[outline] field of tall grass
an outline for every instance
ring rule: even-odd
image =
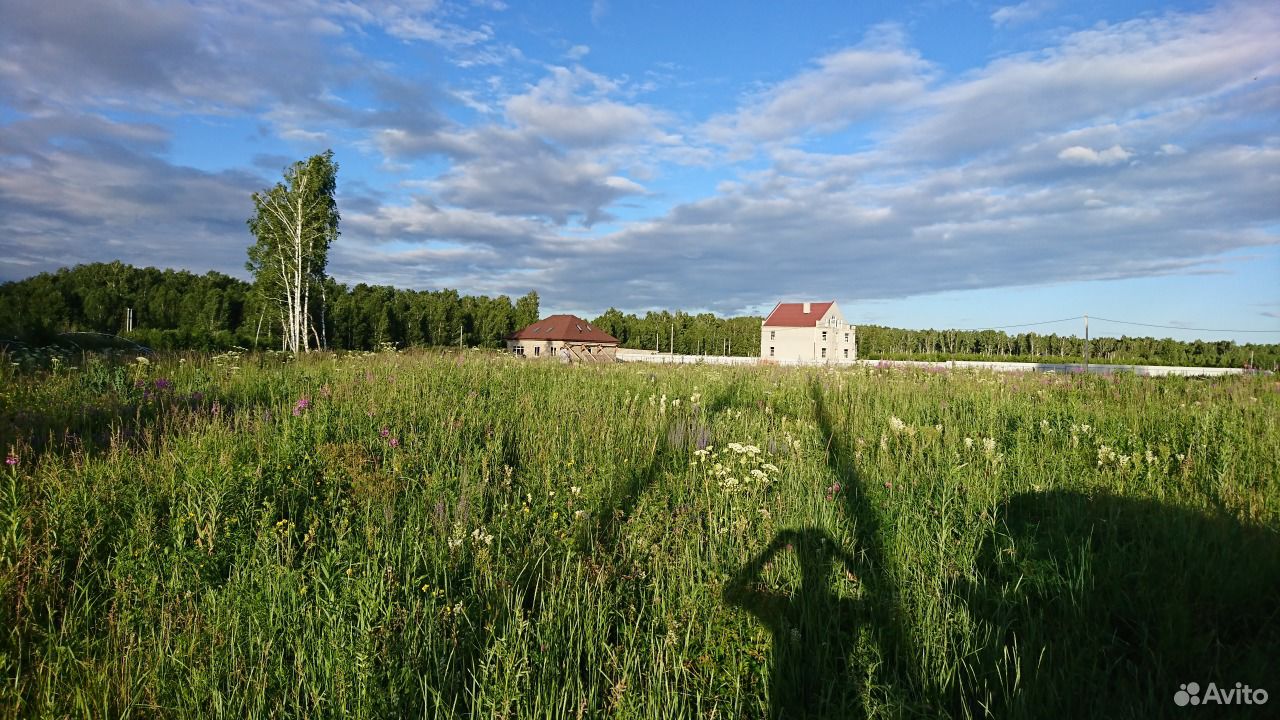
[[[900,370],[543,365],[473,352],[452,354],[181,356],[118,364],[82,358],[47,370],[0,369],[0,689],[3,717],[460,717],[553,718],[1146,717],[1251,713],[1260,718],[1275,707],[1177,708],[1172,699],[1182,683],[1246,685],[1280,695],[1280,384],[1271,376],[1200,379],[939,373]]]

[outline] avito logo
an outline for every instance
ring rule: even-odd
[[[1264,689],[1254,689],[1247,685],[1237,682],[1233,688],[1221,689],[1214,683],[1210,681],[1202,697],[1200,693],[1201,689],[1198,683],[1192,682],[1180,685],[1180,689],[1174,694],[1174,703],[1179,706],[1208,704],[1231,705],[1263,705],[1269,700],[1269,693]]]

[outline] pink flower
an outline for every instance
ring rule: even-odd
[[[392,438],[388,440],[390,447],[394,448],[398,447],[400,443],[397,438]]]
[[[6,455],[5,461],[6,465],[11,466],[16,466],[19,462],[17,455],[13,452],[11,452]]]
[[[292,414],[295,416],[300,416],[309,406],[310,402],[308,396],[302,396],[295,404]]]
[[[893,486],[891,482],[887,481],[883,484],[886,489],[892,489]]]
[[[383,439],[389,437],[389,430],[386,426],[380,429],[380,435]]]

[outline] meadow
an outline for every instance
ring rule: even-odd
[[[177,355],[119,362],[76,356],[37,370],[4,363],[0,378],[0,691],[0,717],[414,717],[537,718],[1162,717],[1187,712],[1172,701],[1182,683],[1244,684],[1280,695],[1280,385],[1274,376],[1204,379],[938,373],[905,370],[546,364],[481,353],[384,352],[294,358],[281,354]],[[1196,707],[1197,717],[1266,715],[1280,700],[1267,707]]]

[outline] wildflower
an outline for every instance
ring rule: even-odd
[[[1112,462],[1116,462],[1118,458],[1117,453],[1106,445],[1100,445],[1097,452],[1097,463],[1098,467],[1103,467]]]
[[[984,448],[984,452],[988,455],[995,451],[996,446],[996,441],[992,438],[989,437],[982,440]]]
[[[892,431],[896,434],[903,432],[906,428],[906,424],[902,420],[895,416],[891,416],[889,420],[889,424]]]
[[[389,428],[385,427],[380,429],[379,433],[382,438],[388,438],[390,434]]]
[[[971,449],[974,444],[974,440],[969,437],[964,437],[964,444],[967,449]]]
[[[19,459],[15,452],[11,451],[6,455],[5,461],[6,465],[11,466],[15,466],[19,464]]]
[[[172,388],[172,383],[168,379],[162,378],[157,378],[154,382],[155,386],[158,391],[168,390]]]
[[[391,438],[388,442],[389,446],[393,448],[399,447],[400,441],[396,438]]]
[[[292,413],[295,416],[300,416],[309,406],[310,402],[308,396],[302,396],[295,404]]]
[[[892,482],[888,481],[887,480],[884,484],[884,488],[892,490],[893,486]]]
[[[573,495],[578,496],[581,492],[581,488],[578,486],[571,486],[570,490]]]

